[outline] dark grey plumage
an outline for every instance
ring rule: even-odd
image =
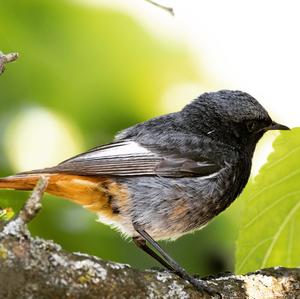
[[[122,216],[116,222],[99,215],[100,220],[113,225],[129,236],[137,236],[133,223],[141,227],[156,239],[175,238],[189,231],[200,228],[226,208],[242,191],[248,180],[251,169],[251,161],[256,144],[265,131],[272,129],[289,129],[273,122],[264,108],[249,94],[239,91],[222,90],[217,92],[205,93],[178,112],[161,116],[136,125],[119,133],[112,144],[98,147],[68,160],[54,167],[32,172],[33,173],[68,173],[88,176],[109,176],[128,190],[129,200],[125,204],[118,197],[111,200],[115,210]]]
[[[241,192],[248,181],[251,169],[251,162],[256,143],[267,129],[271,129],[274,123],[264,108],[252,97],[248,94],[240,91],[223,90],[215,93],[205,93],[179,112],[162,116],[132,127],[120,133],[117,137],[117,141],[129,139],[133,140],[154,152],[167,157],[189,159],[196,161],[213,161],[216,168],[209,174],[186,178],[141,177],[129,178],[117,178],[120,182],[125,183],[129,188],[132,199],[131,217],[155,239],[175,238],[187,232],[200,228],[230,205]],[[134,233],[133,229],[130,233]]]

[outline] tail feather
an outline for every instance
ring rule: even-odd
[[[21,190],[32,190],[35,186],[39,180],[39,176],[35,175],[25,176],[21,175],[17,175],[15,176],[11,176],[3,178],[0,178],[0,189],[4,189]]]
[[[0,189],[25,190],[33,190],[41,176],[42,175],[48,177],[48,184],[45,191],[50,194],[68,199],[85,207],[90,210],[108,214],[111,209],[110,202],[111,193],[117,192],[117,185],[108,178],[102,177],[92,177],[58,173],[42,174],[19,174],[3,178],[0,178]]]

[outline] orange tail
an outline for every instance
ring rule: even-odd
[[[11,176],[3,178],[0,178],[0,189],[4,189],[23,190],[32,190],[38,182],[39,178],[38,176],[20,176],[16,175],[18,176]]]
[[[109,178],[103,177],[88,177],[75,175],[54,173],[55,174],[42,174],[48,178],[48,185],[45,191],[50,194],[65,198],[82,205],[86,208],[93,211],[105,213],[109,213],[111,210],[110,202],[112,197],[121,197],[125,196],[125,192],[121,186]],[[17,175],[4,178],[0,178],[0,189],[27,190],[32,190],[37,183],[41,175],[39,174],[26,174],[22,175]]]

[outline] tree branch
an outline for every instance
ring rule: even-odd
[[[4,72],[6,68],[5,65],[8,63],[15,61],[19,56],[19,54],[18,53],[14,53],[4,54],[0,51],[0,75]]]
[[[175,275],[167,271],[158,271],[150,270],[142,271],[134,269],[127,265],[104,261],[94,256],[78,253],[69,253],[53,242],[31,237],[27,229],[26,224],[35,217],[41,206],[40,202],[47,183],[46,179],[42,178],[22,210],[16,218],[5,225],[0,235],[0,298],[87,298],[92,299],[97,298],[210,298],[209,294],[202,297],[189,283],[182,280]],[[300,269],[290,269],[278,267],[262,270],[242,276],[228,275],[222,275],[205,279],[207,285],[220,293],[225,298],[296,298],[300,293]]]
[[[21,211],[18,216],[24,223],[28,224],[37,214],[41,208],[42,207],[41,202],[42,197],[45,190],[47,186],[48,181],[46,177],[41,177],[41,178],[26,203],[24,207]]]

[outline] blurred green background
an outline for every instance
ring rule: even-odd
[[[163,95],[172,87],[187,82],[199,82],[199,94],[204,81],[208,80],[206,74],[200,74],[195,68],[192,56],[185,44],[174,40],[166,40],[159,38],[149,31],[130,15],[106,8],[84,6],[77,3],[58,1],[21,1],[1,1],[0,18],[0,50],[4,52],[19,51],[20,59],[14,64],[9,65],[7,70],[0,78],[0,175],[4,176],[19,171],[54,164],[70,156],[102,143],[109,142],[117,131],[154,116],[176,110],[178,105],[169,101],[169,108],[162,104]],[[30,225],[30,229],[33,234],[46,239],[52,239],[68,251],[79,251],[98,256],[104,259],[130,264],[139,268],[150,268],[158,264],[110,228],[95,221],[96,216],[76,205],[55,197],[45,196],[42,210],[39,215]],[[234,242],[237,232],[237,220],[241,204],[238,200],[233,206],[202,230],[183,237],[175,242],[162,242],[162,246],[180,263],[189,271],[205,275],[233,269]],[[0,206],[17,209],[22,206],[28,194],[24,192],[0,191]]]

